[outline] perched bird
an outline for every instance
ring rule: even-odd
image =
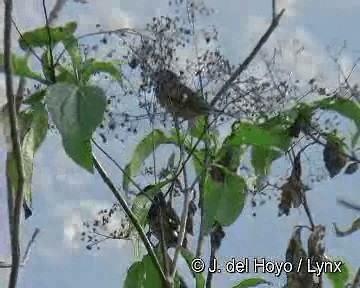
[[[200,116],[209,114],[213,112],[219,112],[208,104],[200,95],[182,83],[181,84],[179,77],[174,72],[164,69],[154,73],[153,79],[156,84],[156,96],[161,106],[166,109],[170,113],[172,113],[186,120],[190,120]]]
[[[178,238],[180,227],[180,219],[173,208],[172,208],[170,203],[165,201],[164,195],[160,192],[159,194],[154,197],[154,201],[149,210],[148,215],[148,220],[152,235],[154,235],[159,241],[165,241],[167,248],[174,247],[176,246]],[[165,239],[161,239],[163,234]]]

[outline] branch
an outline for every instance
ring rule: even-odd
[[[143,190],[129,175],[112,156],[107,153],[93,138],[92,140],[93,144],[111,161],[123,174],[125,178],[126,176],[132,184],[140,191],[138,192],[143,192]]]
[[[162,268],[156,255],[145,233],[138,220],[129,207],[126,202],[122,197],[117,189],[101,165],[97,160],[93,154],[94,166],[100,175],[102,179],[111,191],[122,207],[139,234],[139,235],[147,250],[149,255],[150,256],[155,267],[158,271],[162,279],[166,284],[166,278]]]
[[[9,211],[9,217],[13,217],[12,222],[10,227],[11,248],[12,264],[8,288],[15,288],[17,283],[20,261],[20,250],[19,237],[21,209],[23,203],[24,191],[24,169],[20,141],[18,131],[18,123],[16,107],[14,94],[12,74],[11,55],[11,42],[12,12],[13,4],[12,0],[6,0],[5,3],[4,28],[4,64],[6,91],[7,100],[8,104],[12,146],[12,152],[16,163],[17,181],[17,188],[13,210],[14,211]],[[14,189],[8,189],[8,193],[12,193]],[[11,183],[9,187],[13,186],[16,183]],[[10,200],[12,196],[8,195]]]
[[[355,210],[356,211],[360,211],[360,205],[352,203],[349,202],[342,199],[337,199],[337,202],[343,206],[349,209]]]
[[[282,9],[278,15],[274,18],[273,19],[268,29],[260,39],[254,48],[249,55],[242,64],[239,65],[239,66],[225,83],[221,88],[217,94],[215,96],[210,103],[211,107],[212,105],[213,107],[220,98],[230,87],[232,83],[248,66],[266,42],[277,26],[281,17],[285,11],[285,9]]]
[[[210,241],[211,251],[209,261],[209,267],[215,262],[216,258],[216,253],[219,249],[221,245],[222,241],[225,236],[225,234],[221,226],[217,224],[217,226],[211,233],[210,237]],[[206,288],[211,288],[211,284],[213,277],[213,275],[214,271],[210,271],[210,268],[208,271],[206,282]]]
[[[181,217],[180,228],[177,244],[173,260],[172,262],[172,266],[170,272],[172,279],[175,277],[177,261],[178,258],[182,247],[183,247],[183,242],[185,237],[186,231],[186,227],[188,216],[190,197],[189,197],[192,190],[193,189],[186,191],[185,190],[184,196],[183,209]]]
[[[46,26],[48,37],[48,47],[49,51],[50,61],[51,75],[52,81],[54,84],[56,80],[55,77],[55,71],[53,53],[53,43],[50,30],[50,24],[48,16],[46,7],[45,0],[43,0],[42,3],[44,14],[46,22]]]

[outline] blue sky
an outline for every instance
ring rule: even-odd
[[[100,251],[87,251],[79,240],[82,221],[93,219],[99,209],[109,207],[114,199],[98,176],[94,177],[76,166],[63,152],[59,138],[50,134],[38,153],[35,163],[33,190],[34,194],[34,216],[24,223],[22,239],[25,246],[36,226],[41,229],[29,261],[20,274],[19,288],[96,287],[122,287],[125,273],[135,256],[134,245],[129,242],[110,241],[103,245]],[[337,73],[326,52],[327,44],[338,49],[346,39],[348,46],[341,61],[346,71],[359,56],[360,42],[358,35],[360,3],[356,0],[287,1],[281,2],[288,7],[288,12],[266,46],[265,52],[271,52],[272,47],[281,45],[283,51],[282,66],[300,79],[307,80],[312,77],[317,77],[319,81],[335,87]],[[225,230],[227,235],[220,250],[220,261],[233,257],[265,257],[281,261],[294,224],[307,223],[303,211],[294,211],[289,217],[277,218],[277,204],[273,201],[258,209],[256,219],[251,216],[251,209],[247,207],[236,223]],[[198,25],[215,25],[219,29],[223,52],[235,64],[244,59],[268,25],[271,13],[271,0],[231,0],[223,1],[207,0],[207,4],[217,12],[206,20],[199,21]],[[337,195],[360,203],[358,190],[359,173],[351,176],[340,175],[331,180],[326,179],[314,186],[308,197],[315,221],[327,226],[326,246],[330,255],[343,256],[356,270],[360,265],[360,258],[353,252],[359,249],[360,233],[344,238],[335,238],[331,224],[334,220],[341,225],[349,225],[357,215],[336,205]],[[79,22],[79,34],[93,31],[96,23],[100,23],[105,28],[133,27],[139,28],[153,17],[168,13],[167,0],[137,1],[104,0],[91,1],[84,5],[68,1],[57,23],[74,20]],[[22,31],[44,24],[40,0],[27,0],[26,2],[15,1],[15,17]],[[4,166],[0,164],[0,260],[9,258],[7,231]],[[142,127],[137,136],[131,136],[123,146],[116,142],[110,143],[107,147],[121,165],[125,165],[133,151],[134,145],[149,127]],[[214,287],[230,287],[245,275],[218,274],[214,278]],[[6,271],[0,269],[0,287],[5,287],[8,276]],[[121,184],[121,175],[109,165],[105,165],[113,177]],[[293,52],[299,43],[305,47],[304,52],[295,59]],[[0,142],[0,163],[4,163],[5,149],[3,138]],[[4,87],[3,78],[0,78],[0,104]],[[359,83],[359,75],[357,71],[351,80]],[[192,51],[182,51],[183,55],[191,55]],[[45,1],[50,8],[54,1]],[[1,1],[0,10],[2,16],[3,5]]]

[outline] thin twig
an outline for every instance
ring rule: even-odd
[[[357,272],[352,285],[351,288],[356,288],[360,287],[360,267],[357,271]]]
[[[282,9],[280,13],[272,20],[272,22],[267,30],[264,34],[260,39],[254,48],[242,64],[239,65],[239,66],[225,83],[214,97],[210,103],[213,107],[216,103],[224,93],[228,90],[235,79],[240,76],[240,75],[248,66],[252,61],[257,54],[273,32],[278,25],[279,21],[281,17],[285,11],[285,9]]]
[[[306,196],[305,191],[302,191],[303,202],[303,206],[306,214],[309,220],[310,226],[312,231],[314,231],[315,227],[315,224],[313,220]]]
[[[177,260],[179,256],[181,248],[183,247],[183,242],[185,237],[186,231],[186,226],[188,214],[189,200],[190,199],[189,195],[190,191],[188,189],[188,184],[187,171],[186,166],[183,167],[184,189],[183,193],[184,195],[183,206],[180,223],[180,228],[176,247],[171,269],[170,272],[171,279],[174,279],[176,271]],[[176,130],[177,140],[179,144],[180,156],[180,163],[182,159],[184,159],[185,152],[184,142],[181,142],[179,121],[178,117],[175,117],[175,126]]]
[[[92,141],[97,148],[119,169],[123,174],[125,178],[126,176],[132,184],[140,191],[138,192],[143,192],[143,190],[129,175],[112,156],[107,153],[93,138]]]
[[[42,3],[45,19],[46,23],[46,27],[48,36],[48,45],[50,61],[50,67],[49,67],[51,71],[51,80],[54,84],[55,82],[55,71],[53,55],[53,43],[50,28],[50,24],[48,16],[46,7],[45,0],[43,0]],[[45,64],[44,62],[43,65]],[[47,58],[47,55],[46,56]]]
[[[184,191],[184,195],[183,208],[181,217],[180,228],[177,244],[174,256],[170,274],[172,279],[175,277],[177,261],[182,247],[183,247],[183,242],[185,237],[186,231],[186,227],[188,216],[190,197],[191,190],[187,191]]]
[[[200,225],[198,238],[197,242],[196,257],[200,257],[202,254],[202,250],[204,242],[205,236],[205,231],[204,210],[203,199],[205,183],[205,178],[207,173],[204,173],[201,177],[199,185],[199,198],[200,216]],[[206,136],[205,143],[205,168],[206,170],[209,165],[209,149],[208,136],[207,138]],[[201,93],[204,94],[202,80],[201,73],[199,79]],[[205,125],[209,127],[209,120],[207,116],[206,115],[205,121]],[[206,134],[205,134],[207,137],[208,133],[207,135],[208,130],[206,128]],[[225,107],[222,109],[226,109],[226,105]]]
[[[129,207],[126,202],[120,194],[118,190],[94,155],[93,154],[93,159],[94,165],[104,182],[108,187],[116,198],[126,214],[127,215],[139,234],[140,237],[145,246],[145,247],[148,252],[149,256],[150,256],[155,267],[159,273],[163,281],[166,282],[166,278],[163,270],[150,242],[146,236],[146,234],[140,224],[137,218],[133,213]]]
[[[25,251],[25,253],[23,257],[22,263],[24,266],[27,262],[28,261],[31,249],[32,246],[35,241],[35,240],[37,236],[40,232],[40,229],[38,228],[36,228],[29,242]]]
[[[30,239],[26,249],[25,253],[23,257],[22,262],[20,265],[20,267],[21,267],[25,266],[30,256],[31,249],[33,244],[34,244],[36,236],[39,234],[40,230],[39,228],[36,228],[33,234],[31,239]],[[12,268],[12,264],[8,263],[7,263],[0,261],[0,268]]]
[[[356,211],[360,211],[360,205],[352,203],[349,202],[342,199],[338,199],[337,202],[343,206],[349,209],[355,210]]]
[[[121,28],[119,29],[111,30],[95,32],[85,34],[77,37],[76,40],[78,40],[89,37],[94,36],[106,34],[118,33],[119,34],[128,34],[132,35],[139,36],[142,38],[146,37],[152,40],[154,40],[152,38],[142,34],[134,29],[128,28]],[[74,45],[71,43],[66,45],[65,45],[64,49],[60,52],[55,62],[55,66],[57,66],[61,58],[69,47],[70,45]]]
[[[273,22],[275,20],[276,14],[276,0],[272,0],[272,16]]]

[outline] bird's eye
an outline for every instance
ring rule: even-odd
[[[181,100],[183,103],[187,101],[188,97],[188,94],[184,93],[182,95],[182,99]]]

